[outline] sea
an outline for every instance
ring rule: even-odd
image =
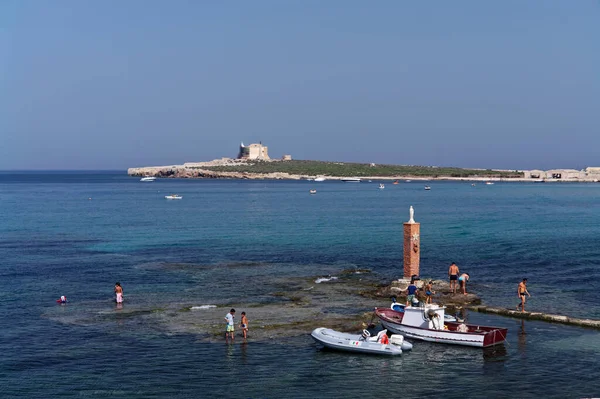
[[[363,398],[367,397],[440,398],[600,398],[600,330],[468,312],[468,323],[508,327],[506,343],[490,350],[413,341],[414,349],[394,358],[327,351],[310,338],[310,328],[274,339],[242,339],[229,343],[197,326],[207,323],[225,329],[223,318],[231,306],[243,311],[246,303],[278,304],[276,292],[288,281],[310,281],[316,284],[334,284],[344,270],[368,270],[371,277],[383,283],[402,277],[402,228],[413,205],[415,220],[421,224],[421,276],[443,280],[452,261],[471,276],[467,289],[478,294],[487,305],[514,308],[518,302],[517,284],[528,277],[528,310],[600,320],[600,184],[497,182],[493,185],[463,181],[401,181],[379,190],[379,181],[354,183],[300,181],[168,179],[144,182],[121,171],[0,172],[0,396],[8,398]],[[114,301],[114,283],[123,285],[126,303],[118,307]],[[330,310],[332,314],[365,310],[359,300],[343,308]],[[277,310],[288,323],[290,309],[283,305]],[[181,194],[182,200],[165,200],[169,194]],[[68,296],[66,305],[55,302],[61,295]],[[251,326],[260,322],[249,315]]]

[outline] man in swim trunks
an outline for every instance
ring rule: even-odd
[[[450,265],[448,273],[450,282],[450,289],[454,295],[455,294],[457,286],[456,288],[459,273],[459,269],[455,262],[451,262],[453,263]]]
[[[115,285],[114,291],[116,294],[116,303],[119,304],[123,302],[123,289],[118,281]]]
[[[518,310],[520,306],[521,307],[521,311],[525,313],[525,309],[526,295],[530,297],[531,296],[528,291],[527,288],[527,278],[524,278],[520,284],[519,282],[518,289],[518,297],[520,298],[521,302],[517,305],[516,309]]]
[[[230,337],[233,342],[234,338],[234,325],[235,309],[232,308],[229,313],[226,314],[225,319],[227,321],[225,338],[226,336],[226,342]]]

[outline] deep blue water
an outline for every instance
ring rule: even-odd
[[[0,174],[0,392],[3,397],[238,397],[242,398],[323,397],[423,397],[600,397],[599,371],[595,363],[600,351],[599,331],[470,313],[469,322],[509,327],[508,343],[493,351],[416,342],[414,350],[394,359],[343,354],[321,350],[309,337],[310,330],[285,342],[211,343],[194,334],[161,327],[169,323],[150,311],[176,304],[226,304],[273,300],[264,282],[273,277],[315,276],[322,272],[368,267],[384,282],[402,276],[402,223],[408,219],[408,207],[415,207],[415,219],[421,223],[421,276],[443,279],[452,260],[471,275],[470,288],[491,305],[513,307],[517,304],[516,285],[527,276],[532,297],[527,308],[581,317],[600,318],[600,184],[497,183],[493,185],[431,181],[429,192],[417,181],[378,188],[378,183],[199,180],[163,179],[147,184],[122,172],[4,173]],[[112,300],[114,281],[123,282],[128,304],[145,316],[120,317]],[[174,192],[184,196],[182,201],[166,201],[163,196]],[[54,299],[67,294],[68,306],[58,306]],[[162,267],[166,264],[196,265],[192,267]],[[314,186],[317,195],[307,193]]]

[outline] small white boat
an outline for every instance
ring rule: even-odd
[[[323,177],[318,177],[313,180],[316,182],[321,182],[327,180]]]
[[[471,186],[476,186],[476,184],[474,183],[472,183]]]
[[[317,190],[315,189],[311,189],[310,192],[310,194],[316,194]]]
[[[165,199],[172,200],[178,200],[182,199],[182,196],[175,194],[171,194],[173,195],[169,195],[165,196]]]
[[[148,177],[143,177],[139,180],[142,182],[151,182],[156,180],[156,177],[150,176],[146,176]]]
[[[424,189],[427,190],[431,190],[431,187],[429,186],[425,186]]]
[[[484,184],[488,185],[492,185],[495,183],[493,182],[489,181]]]
[[[387,339],[387,330],[382,330],[376,337],[371,337],[367,330],[363,330],[363,334],[351,334],[339,332],[328,328],[321,327],[315,329],[311,334],[313,339],[328,348],[345,351],[386,355],[400,355],[404,351],[412,349],[412,344],[405,341],[402,335],[396,334],[392,335],[390,339]]]
[[[341,181],[346,182],[359,182],[362,180],[359,178],[342,178]]]
[[[382,182],[379,186],[379,189],[385,189],[385,186]]]
[[[410,182],[412,181],[410,180],[405,180],[405,182],[409,183]]]
[[[376,308],[375,313],[379,318],[383,326],[391,332],[426,341],[433,342],[479,347],[487,347],[503,343],[506,339],[508,330],[504,328],[476,325],[445,321],[445,307],[434,304],[428,304],[423,306],[410,306],[404,307],[404,312],[397,311],[389,308]]]

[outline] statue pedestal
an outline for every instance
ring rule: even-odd
[[[404,223],[404,278],[410,279],[411,276],[415,275],[419,276],[420,254],[420,223]]]

